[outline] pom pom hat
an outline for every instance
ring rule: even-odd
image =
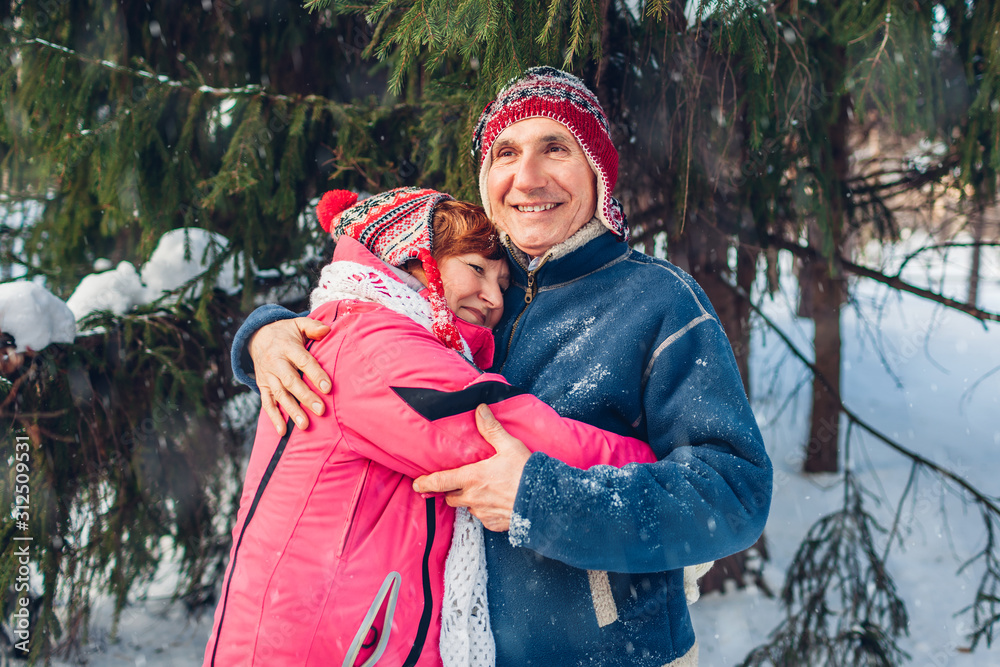
[[[619,157],[611,139],[608,121],[595,95],[575,76],[551,67],[536,67],[527,70],[522,76],[512,80],[483,111],[473,134],[473,157],[478,150],[481,163],[479,179],[482,202],[488,216],[492,217],[486,182],[492,159],[491,149],[498,136],[510,125],[529,118],[544,117],[554,120],[566,126],[581,146],[597,178],[597,200],[596,215],[606,227],[624,240],[628,238],[627,222],[621,204],[610,195],[617,181]]]
[[[321,225],[325,232],[331,233],[331,225],[334,219],[357,202],[358,198],[358,194],[345,190],[334,190],[326,193],[321,199],[317,207],[317,215]]]
[[[433,220],[435,209],[440,202],[453,199],[450,195],[432,190],[413,187],[404,187],[378,194],[357,203],[357,194],[344,190],[335,190],[326,192],[317,206],[317,215],[324,230],[330,233],[335,241],[345,235],[357,240],[383,261],[392,266],[404,268],[409,260],[420,260],[426,277],[433,322],[432,331],[446,345],[461,352],[465,349],[460,333],[454,322],[454,315],[447,306],[438,266],[432,256],[433,244]]]

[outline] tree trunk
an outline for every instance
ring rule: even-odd
[[[969,279],[968,296],[967,300],[969,304],[976,306],[978,301],[978,292],[981,270],[981,248],[980,244],[984,238],[985,218],[985,213],[983,204],[979,202],[973,215],[972,226],[973,242],[971,263]]]
[[[699,582],[699,587],[701,594],[717,591],[725,594],[725,585],[728,580],[734,581],[737,587],[741,589],[751,583],[761,590],[767,597],[773,597],[773,593],[764,579],[762,569],[763,563],[769,560],[766,537],[762,534],[755,544],[746,550],[718,560]]]
[[[751,329],[750,325],[751,305],[749,297],[757,274],[758,261],[760,256],[759,251],[744,247],[737,246],[736,284],[740,291],[736,298],[736,318],[734,322],[736,330],[727,335],[733,348],[737,363],[747,396],[751,398],[749,365],[750,353],[750,339]]]
[[[845,286],[838,267],[823,259],[816,259],[806,270],[809,285],[802,285],[801,294],[812,296],[811,317],[815,323],[814,340],[814,356],[817,373],[814,378],[810,426],[803,468],[806,473],[838,471],[839,445],[841,350],[840,309],[844,300]],[[817,136],[825,138],[818,147],[815,182],[816,196],[815,222],[809,229],[810,245],[827,255],[831,253],[843,253],[844,234],[848,204],[846,184],[849,174],[849,147],[848,140],[850,95],[835,93],[842,90],[846,74],[846,51],[842,45],[830,44],[830,56],[823,82],[826,100],[810,118]]]
[[[839,444],[841,342],[840,321],[840,307],[843,300],[842,280],[838,277],[831,276],[828,265],[822,260],[814,260],[800,271],[800,314],[811,318],[815,323],[814,342],[815,362],[817,373],[813,380],[812,407],[810,417],[810,429],[803,468],[805,472],[834,472],[838,470]]]

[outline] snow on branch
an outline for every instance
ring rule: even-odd
[[[24,46],[37,45],[71,56],[81,61],[96,65],[114,71],[132,76],[153,80],[166,87],[181,88],[215,96],[226,97],[248,95],[265,95],[277,99],[290,100],[288,96],[266,94],[263,87],[257,84],[252,84],[235,88],[218,88],[202,84],[198,85],[193,85],[144,70],[131,68],[106,60],[89,57],[65,46],[37,37],[29,37],[13,44],[17,46]]]
[[[356,109],[364,111],[367,107],[351,104],[337,103],[321,95],[287,95],[268,92],[266,88],[259,84],[250,84],[238,87],[217,87],[178,80],[146,70],[129,67],[107,60],[89,57],[71,48],[37,37],[29,37],[15,31],[0,27],[0,29],[18,36],[22,39],[13,43],[14,46],[39,46],[112,71],[148,80],[165,87],[199,93],[216,97],[260,97],[288,102],[311,104],[348,111]],[[402,104],[388,105],[390,110],[407,106]]]

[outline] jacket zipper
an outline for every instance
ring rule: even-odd
[[[548,253],[545,254],[534,270],[529,270],[521,261],[518,255],[510,245],[509,237],[504,240],[504,244],[507,246],[510,255],[519,266],[527,272],[527,283],[524,300],[525,300],[525,306],[514,321],[507,345],[507,354],[499,370],[501,374],[509,356],[510,345],[517,330],[520,321],[528,307],[532,302],[538,290],[538,286],[535,277],[538,272],[548,259]]]
[[[422,585],[424,597],[424,605],[413,644],[402,667],[414,667],[419,659],[426,641],[433,611],[433,599],[429,566],[429,562],[436,533],[436,507],[434,498],[427,498],[425,502],[425,508],[427,527],[427,538],[422,563]]]
[[[336,553],[337,558],[341,558],[345,552],[354,531],[354,525],[366,491],[372,461],[368,460],[355,493],[349,511],[349,520],[345,528],[343,535],[342,540]]]

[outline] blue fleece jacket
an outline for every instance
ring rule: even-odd
[[[590,664],[653,667],[692,663],[695,640],[683,589],[683,567],[717,559],[750,546],[761,535],[770,505],[771,468],[729,344],[708,299],[691,277],[667,262],[647,257],[605,232],[564,256],[547,260],[529,274],[520,253],[512,252],[512,286],[505,294],[505,315],[496,331],[497,352],[494,370],[551,405],[562,415],[649,442],[660,462],[616,469],[599,466],[583,472],[536,452],[523,470],[509,533],[486,533],[490,618],[497,645],[497,666]],[[273,308],[256,310],[234,341],[234,368],[239,379],[247,381],[244,351],[236,347],[263,324],[294,315]]]
[[[519,255],[512,264],[512,286],[505,295],[505,315],[496,331],[497,353],[494,370],[553,406],[562,415],[649,442],[660,462],[615,470],[604,466],[581,472],[543,455],[533,454],[523,472],[509,535],[487,533],[490,612],[500,665],[665,665],[689,654],[695,639],[683,592],[682,567],[717,559],[752,545],[762,532],[770,506],[771,468],[727,339],[705,294],[691,277],[667,262],[648,257],[605,233],[562,257],[546,261],[529,275]]]

